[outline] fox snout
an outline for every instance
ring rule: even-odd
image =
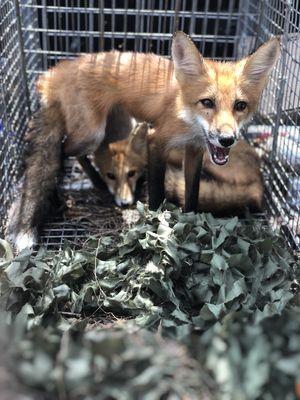
[[[223,122],[218,121],[218,123],[216,123],[215,129],[212,129],[212,133],[215,133],[216,141],[215,139],[215,144],[220,146],[224,148],[229,148],[234,145],[238,138],[238,126],[237,122],[233,119],[231,114],[229,113],[225,113],[225,111],[222,115]]]
[[[128,206],[134,204],[134,195],[132,190],[130,186],[125,184],[121,186],[117,192],[114,197],[115,201],[116,204],[120,207]]]
[[[225,135],[227,136],[223,136],[219,137],[218,141],[221,146],[225,148],[228,148],[234,145],[236,141],[236,136],[232,135]]]
[[[217,129],[214,134],[210,134],[208,138],[207,145],[211,158],[212,162],[220,166],[224,165],[228,162],[230,149],[237,141],[237,136],[235,132],[227,133],[221,133]]]
[[[213,145],[224,148],[229,148],[236,144],[236,143],[238,139],[238,135],[235,131],[225,132],[220,131],[222,130],[217,129],[216,130],[212,130],[208,136],[208,139]]]
[[[134,199],[133,196],[125,198],[120,198],[122,197],[115,196],[115,203],[116,203],[118,207],[122,207],[132,205],[134,203]]]

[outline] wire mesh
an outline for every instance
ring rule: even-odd
[[[299,138],[299,77],[300,49],[299,35],[300,9],[299,0],[200,0],[196,1],[180,0],[86,0],[20,0],[10,1],[2,0],[0,8],[1,57],[0,150],[1,179],[0,188],[2,219],[5,214],[20,163],[23,148],[22,139],[28,116],[28,103],[33,111],[38,104],[33,87],[38,74],[54,65],[61,59],[73,57],[83,52],[94,52],[113,49],[152,52],[169,56],[173,31],[180,29],[190,34],[205,57],[231,60],[248,54],[272,35],[279,35],[282,40],[282,56],[263,96],[258,116],[251,123],[246,133],[249,140],[259,146],[264,161],[263,165],[266,187],[266,209],[274,224],[280,225],[289,242],[294,246],[299,243],[299,189],[300,185],[299,170],[300,159]]]
[[[263,170],[265,178],[265,189],[266,211],[270,215],[271,221],[274,225],[280,227],[290,244],[296,247],[300,245],[300,142],[299,112],[300,94],[300,4],[299,0],[289,1],[278,0],[264,1],[258,2],[253,0],[244,2],[241,12],[243,16],[240,23],[241,37],[241,45],[238,52],[240,56],[248,54],[250,50],[266,41],[272,34],[281,37],[281,58],[272,74],[269,84],[262,97],[259,111],[249,130],[249,137],[261,147],[263,158]]]
[[[198,1],[158,0],[121,1],[115,0],[110,1],[88,0],[67,0],[63,2],[56,0],[30,0],[21,4],[22,9],[35,10],[38,16],[39,26],[26,25],[26,31],[41,36],[41,48],[28,50],[32,54],[41,54],[43,61],[43,70],[56,63],[59,59],[73,56],[82,52],[94,52],[113,49],[148,52],[152,51],[158,54],[169,55],[173,30],[180,29],[189,33],[194,40],[200,44],[201,51],[208,57],[231,59],[238,41],[236,33],[237,22],[240,15],[237,0]]]
[[[10,1],[2,0],[0,4],[0,109],[0,221],[4,220],[7,211],[13,194],[13,187],[16,182],[21,163],[23,150],[23,137],[28,121],[30,100],[29,96],[23,47],[23,40],[21,31],[19,11],[17,3]]]

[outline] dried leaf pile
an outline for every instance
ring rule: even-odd
[[[140,220],[122,237],[117,247],[109,236],[100,240],[90,239],[85,250],[75,251],[69,248],[56,254],[42,249],[35,255],[24,252],[13,260],[5,260],[5,247],[2,242],[3,253],[1,265],[1,295],[11,326],[13,357],[18,360],[17,373],[25,384],[49,394],[54,399],[84,399],[88,400],[113,399],[195,399],[246,400],[251,399],[286,400],[295,398],[300,376],[300,363],[299,262],[286,247],[282,238],[257,219],[247,224],[237,218],[217,219],[208,214],[182,214],[178,209],[168,205],[156,212],[149,212],[139,203]],[[9,249],[6,249],[6,257],[10,259]]]

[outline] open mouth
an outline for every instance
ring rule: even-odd
[[[220,166],[224,165],[228,162],[229,158],[229,154],[230,150],[229,148],[225,148],[219,147],[215,145],[208,141],[207,143],[211,158],[212,162]]]

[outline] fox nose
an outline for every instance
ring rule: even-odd
[[[232,146],[234,144],[235,140],[236,139],[232,136],[226,136],[228,137],[223,137],[219,138],[219,142],[221,145],[222,146],[226,148]]]
[[[132,205],[133,203],[133,199],[131,198],[122,198],[116,197],[115,200],[116,204],[120,207],[129,206],[127,205]]]
[[[121,204],[122,206],[126,206],[131,204],[131,201],[127,199],[121,199]]]

